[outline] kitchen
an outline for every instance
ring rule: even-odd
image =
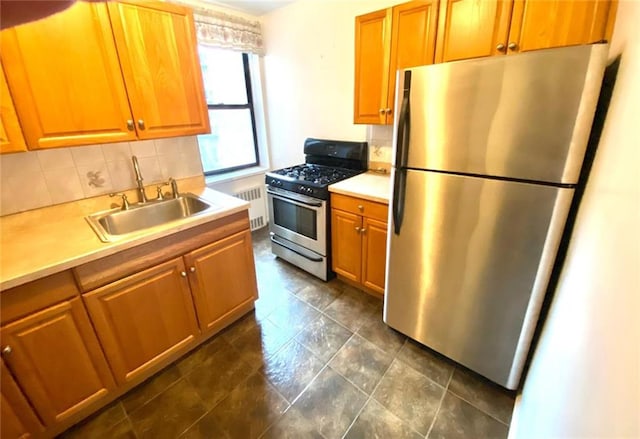
[[[604,136],[591,180],[596,186],[587,191],[582,205],[591,208],[576,228],[576,249],[569,251],[570,268],[559,287],[558,310],[552,308],[547,325],[553,332],[539,342],[540,355],[534,358],[520,402],[518,430],[523,437],[530,430],[533,436],[585,436],[590,431],[601,436],[635,436],[634,414],[637,410],[637,388],[632,381],[637,375],[637,343],[615,344],[616,334],[638,336],[632,313],[628,319],[622,316],[637,310],[632,293],[637,281],[633,269],[637,256],[637,234],[629,221],[638,217],[603,218],[599,210],[618,211],[620,199],[637,206],[637,186],[626,184],[637,165],[637,151],[633,148],[632,121],[637,102],[637,87],[632,79],[637,72],[637,44],[631,39],[634,16],[637,22],[637,9],[632,2],[620,2],[618,15],[612,45],[619,53],[624,46],[622,70],[616,86],[621,94],[614,98],[608,121],[612,126]],[[390,127],[353,125],[353,17],[393,5],[388,2],[356,2],[338,5],[329,3],[323,7],[307,2],[296,2],[266,14],[262,19],[266,55],[261,61],[264,65],[264,100],[272,170],[303,162],[302,143],[309,136],[338,139],[368,140],[374,156],[390,163],[391,131]],[[626,236],[619,241],[608,234],[605,242],[593,240],[611,220],[621,221],[605,229],[614,230],[625,229]],[[575,289],[589,293],[589,301],[582,299],[585,315],[575,316]],[[590,378],[603,373],[603,358],[616,358],[605,365],[615,371],[592,384]],[[573,336],[578,337],[570,353],[563,352],[562,342]],[[606,260],[625,261],[627,277],[621,276],[620,269]],[[300,275],[286,280],[294,291],[300,287]],[[556,420],[557,409],[567,406],[573,409],[560,411],[566,418],[565,424]],[[355,299],[349,303],[356,309],[367,309]],[[150,184],[155,179],[143,168],[143,174]],[[596,288],[606,288],[607,295],[597,294]],[[605,417],[599,410],[606,406],[610,412]],[[575,396],[585,392],[591,395],[588,399]],[[604,179],[603,175],[616,175],[616,180]],[[562,323],[573,318],[571,329]],[[586,346],[597,342],[597,351]],[[627,251],[626,257],[617,256],[619,251]],[[578,416],[586,410],[592,416]],[[130,147],[143,149],[132,142]],[[535,422],[539,430],[532,430]],[[632,325],[624,328],[617,325]]]

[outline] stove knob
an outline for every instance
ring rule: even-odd
[[[276,185],[277,183],[275,179],[271,179],[270,184],[272,185]]]

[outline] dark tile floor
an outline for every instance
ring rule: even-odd
[[[255,310],[206,343],[62,436],[70,438],[297,438],[506,438],[513,405],[512,395],[388,328],[382,321],[382,302],[337,280],[325,283],[274,257],[270,251],[267,230],[263,229],[253,235],[260,296]]]

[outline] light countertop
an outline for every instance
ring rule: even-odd
[[[329,192],[356,197],[380,203],[389,204],[391,183],[389,174],[383,174],[371,172],[367,172],[341,181],[333,184],[329,186]]]
[[[178,181],[179,192],[189,192],[208,201],[216,207],[212,212],[154,227],[129,235],[124,239],[115,242],[105,243],[98,238],[85,219],[87,215],[109,209],[114,200],[106,195],[0,217],[0,290],[8,289],[121,251],[249,208],[249,203],[207,188],[202,177],[195,177]],[[135,191],[128,191],[129,199],[136,200]]]

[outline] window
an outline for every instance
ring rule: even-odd
[[[198,49],[201,63],[211,128],[211,134],[197,136],[205,175],[214,175],[258,165],[259,161],[257,145],[257,141],[248,54],[200,45]]]

